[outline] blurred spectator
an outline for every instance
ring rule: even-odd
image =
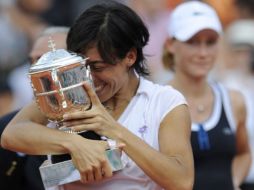
[[[41,18],[41,14],[45,12],[51,8],[53,0],[15,0],[12,5],[4,7],[2,12],[8,19],[10,27],[15,27],[12,29],[22,32],[26,37],[28,41],[29,45],[31,45],[36,37],[37,39],[39,33],[48,25],[46,21]]]
[[[254,20],[246,19],[233,22],[227,29],[225,33],[225,42],[227,53],[225,60],[226,67],[221,79],[224,83],[224,84],[230,88],[238,90],[242,92],[246,100],[247,114],[247,120],[246,125],[248,132],[251,150],[252,152],[252,165],[250,169],[249,174],[246,179],[245,183],[241,189],[244,190],[254,189],[254,99],[253,101],[254,93],[254,35]]]
[[[11,16],[10,14],[6,14],[6,10],[2,7],[0,7],[0,39],[1,43],[0,48],[0,84],[5,84],[5,81],[8,74],[10,70],[19,65],[24,61],[27,55],[29,47],[28,39],[26,35],[22,30],[22,29],[15,25],[14,24],[15,22],[11,20]]]
[[[167,1],[169,9],[173,10],[171,9],[173,9],[179,4],[183,2],[183,0],[169,0]]]
[[[254,7],[254,0],[233,0],[237,8],[239,13],[239,17],[243,19],[253,19],[254,17],[254,11],[253,13]]]
[[[244,85],[241,89],[242,92],[244,86],[246,89],[254,92],[253,73],[254,72],[252,64],[253,60],[254,36],[253,37],[254,29],[254,20],[239,20],[232,23],[226,30],[224,38],[225,42],[225,48],[226,52],[224,57],[225,71],[221,77],[224,82],[229,86],[235,88],[239,88],[240,85]],[[238,75],[240,77],[234,77]]]
[[[161,57],[162,57],[163,48],[163,44],[167,37],[167,27],[168,19],[170,14],[170,10],[168,7],[168,0],[156,0],[158,1],[150,0],[145,0],[139,1],[133,0],[129,0],[128,5],[139,14],[145,23],[149,30],[150,36],[148,44],[144,49],[144,51],[147,56],[147,62],[149,69],[151,73],[151,79],[158,83],[166,83],[171,77],[170,73],[163,68]]]
[[[46,158],[46,156],[39,156],[27,155],[10,151],[9,150],[5,150],[0,147],[0,189],[23,190],[44,190],[39,171],[39,167]],[[66,48],[66,38],[69,28],[63,27],[50,27],[45,30],[35,42],[35,43],[30,54],[31,62],[33,63],[37,61],[43,54],[49,51],[48,46],[48,39],[50,35],[55,42],[57,50],[58,49]],[[11,76],[13,84],[10,85],[15,89],[14,91],[17,96],[16,102],[18,106],[23,106],[25,100],[31,102],[32,95],[30,83],[27,77],[28,70],[30,66],[30,63],[27,63],[24,67],[18,68]],[[17,113],[17,111],[14,111],[5,116],[0,118],[0,137],[4,129],[9,122]]]
[[[238,18],[238,9],[236,7],[234,0],[224,0],[220,1],[216,0],[202,0],[205,2],[209,4],[214,7],[218,14],[222,23],[223,27],[225,28],[233,21]]]
[[[38,35],[47,25],[47,23],[41,19],[39,15],[43,12],[50,8],[51,2],[53,0],[14,0],[7,3],[6,1],[0,3],[0,64],[0,104],[1,102],[0,115],[1,115],[10,111],[10,104],[12,97],[12,93],[7,83],[7,79],[10,72],[15,68],[20,65],[24,63],[30,50],[32,42]]]
[[[74,21],[74,18],[79,14],[76,9],[75,11],[76,6],[75,5],[81,3],[78,3],[82,0],[53,0],[50,9],[49,9],[41,14],[41,16],[49,25],[58,26],[68,26],[68,27],[72,25]],[[87,0],[83,1],[86,2]]]
[[[12,94],[9,86],[5,83],[0,83],[0,116],[1,116],[7,113],[11,110],[12,96]]]
[[[67,26],[71,26],[74,22],[77,17],[86,9],[96,4],[104,2],[106,3],[109,1],[105,0],[63,0],[65,1],[59,0],[54,0],[52,5],[50,9],[42,14],[42,16],[50,25]],[[114,0],[125,4],[128,0]]]
[[[45,53],[49,51],[48,44],[48,40],[50,35],[56,44],[56,48],[62,48],[66,49],[66,44],[65,39],[68,32],[69,28],[65,27],[51,27],[45,30],[44,30],[40,36],[35,42],[31,51],[29,55],[30,59],[31,60],[24,65],[17,68],[12,72],[11,73],[9,77],[9,85],[13,94],[13,98],[12,109],[14,110],[19,109],[26,105],[26,104],[30,103],[33,97],[33,93],[31,88],[30,81],[28,77],[28,73],[30,65],[34,63]]]

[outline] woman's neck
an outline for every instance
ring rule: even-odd
[[[199,123],[204,121],[208,119],[212,113],[213,108],[214,96],[212,89],[209,85],[206,78],[201,78],[197,79],[184,77],[175,76],[173,80],[170,83],[173,87],[181,92],[185,97],[188,103],[191,116],[193,122],[197,122]]]
[[[125,84],[120,91],[115,94],[111,99],[103,103],[106,108],[114,117],[118,118],[122,113],[125,109],[131,100],[135,95],[137,91],[139,84],[139,79],[136,75],[135,73],[130,71],[128,80],[127,80]]]
[[[130,99],[136,94],[139,84],[139,80],[138,76],[133,72],[135,71],[129,71],[129,75],[127,79],[126,78],[125,83],[122,87],[111,99],[111,101],[113,100],[116,104],[116,105],[124,99],[132,100]]]
[[[206,78],[205,77],[201,78],[192,78],[184,76],[176,75],[175,76],[172,81],[171,79],[169,84],[181,92],[184,96],[189,97],[202,97],[207,91],[209,87],[209,85]]]

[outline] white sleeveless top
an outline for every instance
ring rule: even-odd
[[[151,82],[141,77],[140,78],[140,84],[137,92],[119,119],[118,122],[129,130],[137,136],[144,140],[148,144],[155,149],[159,151],[158,134],[160,124],[167,113],[168,113],[176,107],[182,104],[186,104],[185,98],[176,90],[169,86],[162,86]],[[123,162],[126,162],[126,167],[122,170],[114,173],[112,178],[106,179],[100,182],[89,184],[84,184],[77,182],[72,183],[61,186],[60,189],[69,190],[115,190],[119,189],[124,190],[161,190],[162,188],[155,183],[125,154],[122,155]]]

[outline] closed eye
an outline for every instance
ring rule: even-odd
[[[100,60],[95,60],[97,61],[87,61],[86,66],[89,66],[91,71],[96,72],[100,72],[104,70],[104,69],[108,67],[108,63],[107,65],[104,61]]]

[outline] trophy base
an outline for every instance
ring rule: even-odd
[[[45,188],[46,189],[52,187],[69,183],[80,180],[80,175],[78,171],[73,164],[71,160],[61,162],[54,164],[50,163],[47,159],[39,168],[43,184]],[[109,149],[111,150],[106,150],[106,154],[113,172],[118,171],[124,168],[124,165],[121,159],[121,150],[117,149]]]

